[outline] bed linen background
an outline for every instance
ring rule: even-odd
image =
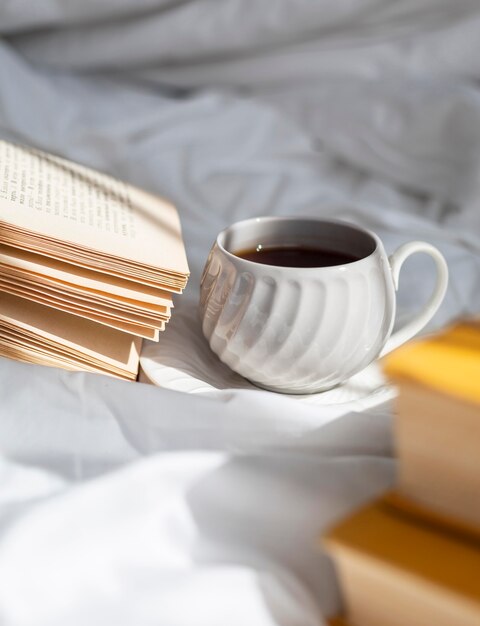
[[[390,402],[347,412],[254,389],[212,359],[201,337],[196,307],[201,270],[216,232],[233,221],[258,214],[331,216],[351,219],[378,232],[389,253],[406,240],[424,239],[439,247],[448,260],[451,277],[447,298],[428,329],[439,328],[459,316],[480,312],[480,9],[477,2],[462,0],[351,0],[347,2],[272,0],[267,2],[190,0],[0,1],[0,137],[37,146],[103,170],[173,199],[180,212],[192,276],[162,343],[145,346],[142,364],[155,380],[156,366],[182,368],[208,381],[212,391],[190,393],[0,360],[0,623],[4,626],[106,625],[233,626],[322,625],[324,616],[338,611],[340,602],[331,567],[315,541],[321,529],[360,503],[393,485],[394,471]],[[418,308],[433,281],[431,263],[420,256],[409,261],[401,276],[397,319],[399,324]]]

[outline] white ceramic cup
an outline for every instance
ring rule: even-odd
[[[374,233],[347,222],[309,218],[260,217],[238,222],[220,233],[210,252],[201,280],[200,311],[203,332],[213,350],[230,368],[263,388],[286,393],[297,394],[325,391],[343,382],[364,368],[380,355],[384,355],[417,334],[432,317],[443,300],[448,282],[448,269],[444,258],[437,249],[428,243],[416,241],[401,245],[391,257],[387,256],[381,241]],[[392,334],[396,307],[396,292],[401,267],[406,258],[416,252],[427,253],[434,259],[437,272],[435,289],[424,309],[401,329]],[[359,260],[341,265],[325,267],[299,268],[268,265],[247,260],[235,255],[238,251],[255,248],[259,244],[270,246],[287,245],[330,249],[355,255]]]

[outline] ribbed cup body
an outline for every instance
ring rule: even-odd
[[[261,387],[286,393],[311,393],[332,388],[361,370],[377,357],[391,332],[395,311],[395,294],[387,257],[380,241],[375,238],[368,255],[353,263],[325,268],[297,268],[269,266],[244,260],[231,253],[225,237],[219,236],[210,253],[202,276],[200,306],[203,332],[214,352],[232,369]],[[353,229],[346,234],[355,237]]]

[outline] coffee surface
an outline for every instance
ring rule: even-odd
[[[260,244],[254,248],[237,251],[235,255],[241,258],[251,261],[264,264],[277,266],[302,268],[313,267],[326,267],[342,265],[354,262],[360,260],[357,256],[347,253],[329,249],[298,246],[264,246]]]

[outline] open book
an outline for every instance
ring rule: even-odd
[[[137,375],[141,338],[156,340],[170,318],[172,306],[172,293],[180,293],[185,287],[189,273],[177,210],[165,200],[96,171],[35,149],[0,141],[0,354],[31,362],[106,373],[132,379]]]

